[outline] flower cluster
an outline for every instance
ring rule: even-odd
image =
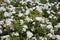
[[[0,34],[1,40],[60,40],[60,4],[59,0],[58,1],[56,0],[4,0],[4,2],[1,2],[0,5]]]

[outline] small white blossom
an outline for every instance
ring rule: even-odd
[[[9,3],[13,0],[7,0],[5,2]]]
[[[49,17],[50,18],[52,18],[51,14]]]
[[[44,24],[40,24],[40,27],[43,28],[47,25]]]
[[[29,27],[26,25],[22,25],[24,26],[22,27],[27,29]]]
[[[9,8],[10,11],[14,11],[15,13],[15,7],[11,6],[13,7]]]
[[[26,0],[27,3],[28,1],[31,2],[33,1],[31,0]]]
[[[21,17],[23,16],[23,13],[19,13],[18,16]]]
[[[42,12],[42,8],[44,7],[40,6],[36,6],[36,10],[39,10],[37,11]]]
[[[4,24],[4,21],[2,20],[1,19],[0,24]]]
[[[45,3],[43,9],[48,9],[48,5],[46,4]]]
[[[40,40],[44,40],[44,39],[41,35],[39,38]]]
[[[17,12],[14,10],[12,10],[12,12],[9,13],[14,14]],[[10,11],[11,11],[11,10],[10,9]]]
[[[23,30],[25,33],[26,29],[27,28],[22,28],[22,32]]]
[[[0,24],[0,29],[2,29],[2,26]]]
[[[35,22],[31,23],[34,24],[35,24]]]
[[[2,30],[0,28],[0,34],[2,34]]]
[[[48,1],[47,4],[48,6],[52,6],[51,5]]]
[[[33,11],[33,8],[30,8],[30,11]]]
[[[60,12],[57,13],[60,14]]]
[[[1,40],[5,40],[3,39],[7,40],[10,40],[10,36],[8,35],[4,35],[6,36],[1,36]]]
[[[36,7],[31,8],[34,10]]]
[[[6,25],[11,25],[13,20],[14,19],[6,19],[5,23],[6,21]]]
[[[52,18],[57,19],[57,17],[55,16]]]
[[[47,25],[48,30],[49,29],[53,29],[53,26],[51,25]]]
[[[56,35],[57,40],[60,40],[60,35]]]
[[[0,6],[0,11],[6,11],[6,7],[5,9],[3,5],[1,8]]]
[[[50,31],[53,35],[54,34],[54,30],[52,29],[50,29]]]
[[[32,37],[32,40],[37,40],[37,38],[36,37]]]
[[[17,36],[19,36],[19,33],[17,32],[13,32],[12,35]]]
[[[23,25],[23,31],[27,31],[25,30],[29,28],[28,27],[27,25]]]
[[[11,13],[5,12],[4,15],[4,17],[10,17],[11,15]]]
[[[24,23],[23,20],[20,20],[20,24],[22,25]]]
[[[50,11],[47,11],[48,14],[50,14]]]
[[[54,36],[50,33],[48,33],[47,36],[49,36],[51,38]]]
[[[27,16],[26,16],[25,20],[28,22],[33,21],[32,19]]]
[[[58,24],[53,27],[60,28],[60,23],[58,23]]]
[[[54,4],[55,3],[51,3],[52,7]]]
[[[35,18],[37,21],[41,21],[42,19],[42,17],[37,17]]]
[[[30,13],[30,9],[27,9],[25,13],[25,15],[29,15]]]
[[[33,36],[33,33],[29,31],[27,31],[27,37],[30,38]]]

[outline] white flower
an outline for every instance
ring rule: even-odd
[[[44,40],[47,40],[47,37],[44,37]]]
[[[50,0],[45,0],[48,2]]]
[[[2,29],[2,26],[0,24],[0,29]]]
[[[53,27],[57,28],[60,28],[60,23],[58,23],[58,24]]]
[[[39,3],[41,1],[39,0],[35,0],[35,3]]]
[[[57,4],[57,2],[54,2],[54,4]]]
[[[28,27],[27,25],[23,25],[23,31],[27,31],[25,30],[29,28]]]
[[[34,26],[32,26],[31,31],[34,31],[35,30]]]
[[[6,25],[11,25],[11,21],[7,20],[6,21]]]
[[[21,3],[23,6],[24,2],[26,5],[26,1],[23,0],[18,3]]]
[[[47,25],[48,30],[49,29],[53,29],[53,26],[51,25]]]
[[[23,20],[20,20],[20,24],[22,25],[24,23]]]
[[[48,33],[47,36],[53,39],[57,38],[56,37],[54,34]]]
[[[56,6],[57,10],[59,8],[59,4],[57,4]]]
[[[60,12],[57,13],[60,14]]]
[[[23,13],[19,13],[18,16],[21,17],[23,16]]]
[[[55,13],[52,9],[51,12],[55,14]]]
[[[6,0],[7,3],[9,3],[13,0]]]
[[[57,19],[57,17],[55,16],[52,18]]]
[[[4,24],[4,21],[2,20],[1,19],[0,24]]]
[[[11,13],[5,12],[4,15],[4,17],[10,17],[11,15]]]
[[[44,40],[44,39],[41,35],[39,38],[40,40]]]
[[[0,28],[0,34],[2,34],[2,30]]]
[[[52,39],[55,39],[56,37],[57,36],[53,34]]]
[[[30,9],[27,9],[25,13],[25,15],[29,15],[30,13]]]
[[[36,17],[35,19],[38,21],[42,21],[42,17]]]
[[[24,28],[21,30],[25,32],[26,30],[26,28]]]
[[[43,28],[47,25],[44,24],[40,24],[40,27]]]
[[[50,14],[50,11],[47,11],[48,14]]]
[[[54,30],[52,29],[50,29],[50,31],[53,35],[54,34]]]
[[[47,22],[48,25],[52,25],[52,23],[48,21]]]
[[[19,36],[19,33],[17,32],[13,32],[12,35],[17,36]]]
[[[6,21],[6,25],[7,25],[11,26],[12,22],[10,22],[14,20],[12,19],[6,19],[5,23]]]
[[[49,17],[50,18],[52,18],[51,14]]]
[[[37,11],[42,12],[42,8],[44,7],[40,6],[36,6],[36,10],[39,10]]]
[[[54,4],[55,3],[51,3],[52,7]]]
[[[48,5],[46,4],[45,3],[43,9],[48,9]]]
[[[10,36],[8,35],[4,35],[6,36],[1,36],[1,40],[5,40],[3,39],[7,40],[10,40]]]
[[[17,12],[14,10],[12,10],[12,12],[9,13],[14,14]],[[11,11],[11,10],[10,9],[10,11]]]
[[[47,4],[48,6],[52,6],[51,5],[48,1]]]
[[[12,7],[14,6],[10,4],[9,7],[13,8]]]
[[[50,16],[49,14],[49,18],[53,18],[54,15],[52,13]]]
[[[60,40],[60,35],[56,35],[57,40]]]
[[[15,7],[11,6],[13,7],[9,8],[10,11],[14,11],[15,13]]]
[[[26,0],[27,3],[28,1],[31,2],[33,1],[31,0]]]
[[[30,8],[30,11],[33,11],[33,8]]]
[[[22,9],[23,13],[25,10],[23,7]]]
[[[33,21],[32,19],[27,16],[26,16],[25,20],[28,22]]]
[[[11,16],[11,19],[15,18],[13,17],[15,16]]]
[[[54,36],[50,33],[48,33],[47,36],[49,36],[51,38]]]
[[[0,6],[0,11],[6,11],[6,7],[5,9],[3,5],[1,8]]]
[[[27,37],[30,38],[33,36],[33,33],[29,31],[27,31]]]
[[[27,29],[29,27],[26,25],[22,25],[24,26],[22,27]]]
[[[32,37],[32,40],[37,40],[37,38],[36,37]]]
[[[36,7],[31,8],[34,10]]]
[[[34,24],[35,24],[35,22],[31,23]]]

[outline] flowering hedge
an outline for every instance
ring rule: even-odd
[[[3,3],[1,0],[0,5],[0,39],[3,40],[1,39],[6,40],[60,40],[60,4],[59,0],[5,0]],[[8,36],[9,38],[10,39],[7,38]]]

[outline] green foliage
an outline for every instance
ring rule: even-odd
[[[38,12],[40,11],[34,10],[30,12],[32,13],[28,16],[33,19],[36,17],[42,17],[42,13]]]

